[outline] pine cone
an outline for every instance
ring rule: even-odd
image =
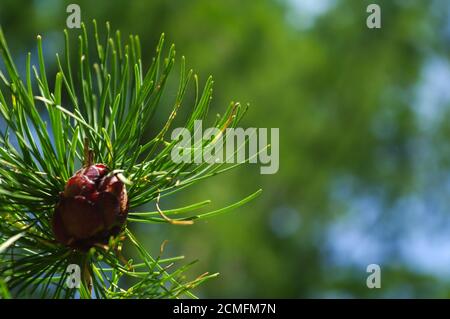
[[[109,169],[104,164],[96,164],[79,170],[75,175],[68,180],[63,193],[61,193],[59,202],[56,207],[53,219],[53,229],[56,240],[65,245],[77,249],[86,250],[97,244],[107,244],[111,236],[117,236],[120,232],[125,224],[128,212],[128,200],[126,188],[123,182],[115,175],[110,173]]]

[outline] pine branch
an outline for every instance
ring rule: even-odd
[[[236,167],[217,164],[174,163],[169,157],[177,142],[168,140],[167,135],[180,108],[186,104],[185,96],[192,78],[196,97],[184,126],[193,133],[195,120],[206,120],[212,95],[213,78],[207,80],[201,94],[197,76],[185,67],[185,59],[181,57],[181,69],[178,89],[171,114],[162,128],[153,138],[147,139],[146,130],[157,110],[170,73],[175,65],[175,46],[171,46],[164,58],[164,34],[156,47],[156,54],[147,70],[143,68],[139,37],[131,35],[124,44],[119,31],[112,34],[108,22],[106,26],[106,37],[101,39],[94,20],[94,41],[90,40],[85,25],[78,37],[78,55],[71,57],[71,35],[65,30],[65,55],[57,57],[58,70],[54,82],[54,87],[50,87],[44,59],[42,38],[38,35],[38,66],[31,65],[31,53],[27,56],[25,76],[20,75],[10,53],[2,30],[0,28],[0,52],[7,74],[0,73],[0,117],[6,125],[0,132],[0,296],[58,298],[177,298],[182,296],[195,297],[191,290],[218,274],[205,274],[187,282],[183,275],[191,264],[173,270],[173,264],[183,257],[166,258],[154,257],[144,249],[127,225],[118,236],[111,236],[108,243],[95,245],[86,252],[63,245],[55,239],[51,223],[58,202],[67,182],[86,160],[85,141],[89,141],[89,162],[106,164],[123,183],[128,185],[129,209],[134,209],[184,189],[210,177]],[[257,192],[223,209],[192,215],[192,212],[207,205],[211,201],[204,201],[176,209],[162,210],[156,205],[157,211],[144,213],[130,212],[128,222],[153,223],[185,223],[214,216],[236,208],[259,196]],[[220,131],[237,125],[248,108],[232,102],[215,124]],[[69,274],[65,271],[70,264],[82,265],[83,278],[80,289],[69,289],[66,284]],[[125,242],[130,243],[139,254],[141,261],[126,260],[121,251]],[[123,287],[123,278],[130,278],[135,283],[130,287]],[[177,215],[176,222],[169,217]]]

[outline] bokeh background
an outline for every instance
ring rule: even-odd
[[[209,0],[182,1],[164,0],[140,1],[121,1],[1,0],[0,5],[0,21],[16,60],[24,63],[26,51],[36,52],[35,35],[43,35],[50,72],[55,72],[54,53],[63,51],[62,31],[67,17],[66,6],[74,2],[81,6],[82,20],[89,24],[94,17],[101,25],[108,20],[124,34],[139,34],[143,45],[143,56],[150,62],[159,36],[164,31],[168,40],[176,44],[178,54],[186,56],[188,65],[197,71],[203,81],[212,73],[216,82],[212,112],[220,112],[234,99],[252,105],[242,126],[280,128],[280,171],[275,175],[260,175],[258,165],[248,165],[226,174],[203,182],[163,203],[168,208],[205,199],[213,199],[213,206],[219,208],[262,188],[265,192],[258,199],[232,213],[189,227],[149,225],[136,230],[152,253],[157,253],[162,240],[169,239],[166,255],[185,255],[188,261],[200,259],[191,271],[192,276],[208,271],[222,273],[219,278],[207,283],[196,291],[200,297],[259,297],[290,298],[313,297],[450,297],[450,107],[450,2],[446,0],[380,0],[376,1],[304,0],[213,1]],[[371,30],[366,27],[366,6],[377,2],[382,8],[382,29]],[[366,266],[373,263],[380,264],[382,271],[382,289],[368,289]]]

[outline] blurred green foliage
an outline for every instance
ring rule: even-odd
[[[82,20],[89,24],[94,17],[100,24],[110,20],[112,28],[139,35],[143,44],[143,55],[151,59],[154,45],[162,32],[177,45],[178,54],[186,56],[188,65],[194,67],[203,81],[212,73],[216,82],[212,112],[219,112],[232,100],[250,103],[251,108],[243,123],[248,127],[280,127],[280,171],[277,175],[260,176],[258,166],[250,165],[199,185],[174,199],[185,202],[211,198],[218,207],[240,198],[262,186],[264,193],[259,199],[231,214],[190,227],[150,226],[139,229],[141,239],[146,236],[149,249],[157,252],[162,241],[169,238],[168,252],[183,253],[189,261],[197,257],[201,261],[194,269],[195,273],[208,270],[220,272],[222,276],[201,288],[200,297],[448,297],[450,292],[445,286],[447,279],[413,267],[403,260],[396,242],[402,239],[401,222],[394,214],[409,214],[392,209],[404,196],[421,193],[417,178],[417,153],[422,151],[411,143],[420,138],[440,146],[450,134],[445,120],[439,121],[431,136],[425,132],[414,106],[423,66],[430,56],[439,55],[449,59],[449,47],[445,46],[449,4],[445,1],[375,1],[382,6],[382,29],[370,31],[366,26],[366,7],[371,1],[317,1],[328,6],[324,12],[314,17],[293,2],[274,0],[242,1],[235,0],[223,1],[198,0],[192,1],[118,1],[3,0],[0,4],[0,22],[15,54],[21,56],[28,50],[33,51],[34,36],[38,33],[53,40],[53,50],[62,51],[62,33],[67,15],[64,10],[70,2],[81,5]],[[352,200],[371,194],[379,213],[372,230],[383,245],[383,258],[356,262],[335,262],[329,228],[348,216]],[[369,290],[366,286],[366,268],[369,263],[379,263],[383,270],[382,289]],[[425,166],[438,162],[448,168],[448,152],[444,147],[431,155]],[[168,208],[177,206],[174,201],[161,203]],[[359,226],[350,222],[344,232]],[[355,241],[355,250],[363,244]],[[344,192],[344,198],[335,195]]]

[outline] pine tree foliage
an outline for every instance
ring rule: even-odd
[[[160,38],[155,55],[148,69],[143,68],[139,37],[131,35],[125,42],[119,31],[112,32],[107,22],[105,38],[100,37],[94,20],[92,39],[84,25],[77,39],[78,55],[71,56],[72,36],[65,30],[65,52],[63,56],[56,55],[58,70],[51,88],[44,58],[42,37],[37,37],[38,65],[32,65],[31,53],[27,55],[24,75],[20,74],[9,50],[3,33],[0,28],[0,50],[5,72],[0,72],[0,248],[0,297],[85,298],[166,298],[195,297],[191,290],[217,274],[205,274],[190,280],[185,279],[184,273],[190,264],[173,268],[183,257],[162,258],[163,245],[159,256],[152,256],[134,235],[130,227],[134,223],[156,224],[160,223],[187,224],[235,209],[259,195],[259,191],[225,208],[204,213],[194,213],[209,204],[208,200],[161,212],[158,203],[160,198],[169,196],[205,179],[234,168],[239,165],[174,163],[169,156],[176,144],[169,136],[180,107],[191,108],[183,125],[193,133],[195,120],[206,120],[212,95],[213,80],[209,77],[202,90],[196,75],[185,67],[185,59],[181,58],[178,90],[173,102],[171,114],[159,132],[151,138],[146,138],[146,130],[159,108],[166,107],[161,100],[168,78],[175,64],[175,49],[173,45],[164,50],[164,35]],[[104,163],[120,175],[128,188],[130,208],[127,226],[119,236],[110,240],[108,245],[99,245],[84,253],[56,243],[50,222],[60,195],[68,179],[85,163],[86,146],[91,149],[95,162]],[[239,123],[248,108],[237,103],[231,103],[222,116],[217,116],[214,125],[222,131]],[[80,265],[82,281],[80,289],[72,289],[65,284],[71,274],[66,271],[69,264]],[[124,244],[137,250],[140,260],[125,259]],[[152,204],[157,208],[151,212],[135,212],[143,204]],[[193,82],[195,97],[191,102],[184,96]],[[123,278],[132,283],[125,287]],[[204,146],[215,141],[204,141]]]

